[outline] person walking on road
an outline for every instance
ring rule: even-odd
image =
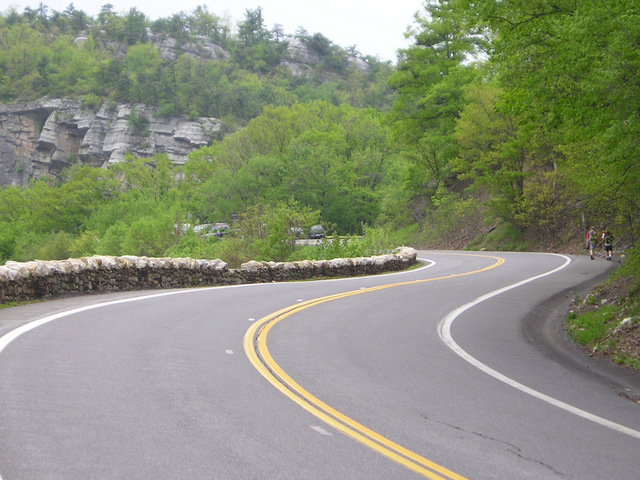
[[[594,251],[597,243],[598,235],[595,229],[596,228],[592,226],[587,233],[586,238],[586,246],[589,250],[590,256],[592,261],[594,258]]]
[[[603,241],[606,254],[606,261],[612,261],[612,252],[614,237],[609,228],[606,228],[602,236]]]

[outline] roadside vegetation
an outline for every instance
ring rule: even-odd
[[[640,371],[640,279],[635,273],[639,269],[640,257],[637,249],[631,251],[620,268],[602,285],[590,293],[583,299],[576,299],[575,308],[567,315],[568,334],[593,357],[609,358],[617,363]]]

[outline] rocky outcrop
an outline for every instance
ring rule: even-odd
[[[164,258],[96,256],[58,261],[7,262],[4,266],[0,266],[0,303],[22,302],[68,294],[91,293],[166,288],[175,288],[303,280],[315,278],[346,277],[375,274],[406,269],[416,263],[417,252],[413,248],[401,247],[390,254],[363,258],[338,259],[318,261],[282,262],[247,262],[238,269],[228,269],[226,263],[220,260],[196,260],[188,258]]]
[[[195,59],[205,59],[225,61],[229,59],[231,55],[221,46],[215,43],[208,37],[201,35],[192,35],[189,41],[183,41],[179,42],[175,39],[163,33],[156,32],[151,28],[147,27],[144,40],[154,44],[163,60],[168,61],[174,61],[183,54]],[[127,53],[129,45],[123,42],[117,42],[109,39],[104,30],[96,32],[92,32],[92,37],[93,41],[100,43],[103,48],[111,52],[118,59],[124,59]],[[83,31],[75,37],[74,42],[76,45],[81,46],[89,39],[89,32]]]
[[[197,148],[211,143],[220,129],[220,122],[213,118],[199,118],[192,120],[181,117],[159,117],[157,108],[141,105],[104,103],[97,112],[84,108],[80,101],[56,99],[24,104],[0,105],[0,185],[25,185],[30,179],[45,176],[56,178],[64,168],[74,163],[103,167],[122,161],[127,154],[140,158],[149,158],[156,154],[167,154],[171,161],[177,164],[184,163],[189,153]],[[137,124],[131,121],[137,119]]]
[[[322,57],[318,54],[313,52],[304,41],[298,38],[293,38],[288,40],[287,49],[287,57],[281,61],[281,64],[289,69],[294,76],[303,77],[311,77],[314,73],[314,66],[322,63]],[[367,61],[355,56],[345,53],[347,63],[354,68],[361,71],[366,74],[370,72],[371,66]],[[330,81],[330,75],[326,74],[324,80]]]
[[[150,41],[158,48],[161,58],[166,61],[173,61],[183,54],[195,59],[207,59],[225,61],[230,58],[230,54],[219,45],[212,42],[208,37],[200,35],[194,36],[190,42],[183,43],[178,46],[178,42],[173,38],[157,34],[148,28],[147,35]]]

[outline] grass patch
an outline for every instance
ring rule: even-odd
[[[45,301],[44,299],[32,299],[34,300],[21,301],[23,302],[12,301],[4,303],[0,303],[0,309],[12,307],[25,305]]]
[[[0,309],[12,307],[21,305],[20,303],[16,302],[7,302],[9,303],[4,303],[0,304]]]
[[[622,265],[602,284],[591,292],[582,300],[576,298],[574,303],[576,307],[567,317],[567,330],[570,337],[593,357],[607,358],[618,364],[627,366],[640,371],[640,248],[635,247],[624,253]]]
[[[616,318],[617,308],[613,305],[609,306],[605,306],[595,311],[585,313],[581,315],[571,314],[568,317],[568,328],[570,336],[579,344],[586,347],[598,347],[598,344],[605,338],[611,327],[612,321]]]
[[[640,359],[634,358],[629,356],[625,354],[617,353],[614,357],[615,362],[620,365],[624,365],[637,370],[640,371]]]

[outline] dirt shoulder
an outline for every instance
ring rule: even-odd
[[[599,298],[612,302],[618,295],[625,296],[624,282],[604,289],[605,281],[609,278],[611,270],[600,276],[571,289],[560,292],[550,299],[537,307],[524,322],[524,335],[527,340],[556,361],[583,375],[591,377],[613,389],[616,393],[635,402],[640,403],[640,371],[616,363],[614,352],[599,352],[595,355],[591,348],[585,348],[580,346],[570,338],[567,329],[567,315],[572,311],[576,311],[584,299],[598,291]],[[618,345],[635,344],[633,351],[638,352],[638,343],[640,339],[640,327],[631,330],[616,332],[622,338]]]
[[[598,311],[605,306],[614,306],[615,314],[605,325],[608,331],[594,344],[585,346],[584,350],[591,356],[597,358],[606,358],[619,362],[623,355],[640,362],[640,323],[637,313],[639,309],[640,298],[636,295],[631,295],[630,291],[633,285],[633,279],[629,277],[618,277],[613,280],[602,284],[587,293],[583,300],[575,304],[573,312],[576,316]]]

